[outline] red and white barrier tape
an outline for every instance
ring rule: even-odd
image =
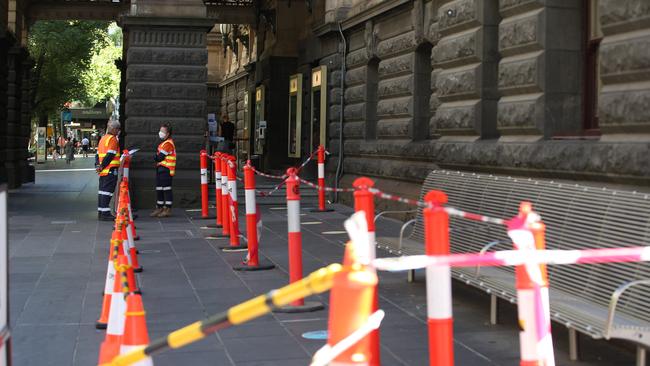
[[[609,248],[601,249],[571,250],[511,250],[492,252],[481,254],[455,254],[435,256],[419,255],[377,259],[373,261],[373,265],[376,269],[390,271],[403,271],[424,268],[431,266],[469,267],[480,266],[510,266],[540,264],[560,265],[573,264],[584,264],[650,261],[650,246],[642,247]]]
[[[318,185],[301,178],[299,178],[301,183],[303,183],[308,186],[317,190],[321,190],[321,189],[327,192],[353,192],[356,190],[353,188],[336,188],[328,187],[326,186],[321,188]]]

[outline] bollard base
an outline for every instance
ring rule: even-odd
[[[98,329],[107,329],[107,323],[102,323],[98,322],[95,324],[95,328]]]
[[[222,228],[222,225],[212,224],[208,224],[206,225],[200,226],[200,229],[215,229]]]
[[[188,214],[189,219],[194,220],[215,220],[216,218],[217,217],[212,215],[204,216],[199,215],[197,216],[189,216]]]
[[[280,313],[301,313],[319,311],[325,308],[323,304],[319,302],[311,301],[305,301],[304,305],[300,306],[295,306],[289,305],[279,308],[273,309],[273,312]]]
[[[140,236],[138,236],[140,235],[136,236],[132,239],[135,241],[139,241],[140,240]]]
[[[228,235],[216,234],[218,235],[209,235],[204,237],[204,239],[209,240],[215,240],[228,239],[231,237]]]
[[[336,210],[325,208],[327,209],[322,210],[318,209],[314,209],[310,210],[310,212],[315,213],[322,213],[329,212],[333,212]]]
[[[132,220],[136,220],[139,216],[137,214],[133,214],[132,216]]]
[[[245,263],[243,263],[239,265],[233,266],[233,270],[240,271],[257,271],[270,270],[275,268],[275,265],[270,263],[265,263],[261,261],[260,262],[257,266],[252,266]]]
[[[246,251],[248,250],[248,246],[246,245],[241,245],[241,244],[237,246],[224,245],[219,247],[223,252],[237,252]]]
[[[139,273],[143,272],[143,267],[141,266],[137,268],[135,268],[132,270],[136,273]]]

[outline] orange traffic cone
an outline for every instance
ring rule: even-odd
[[[114,244],[116,240],[120,240],[121,234],[117,231],[113,231],[110,244],[108,258],[108,264],[104,291],[104,295],[101,314],[95,325],[97,329],[106,329],[108,323],[109,313],[110,313],[111,299],[113,291],[115,275],[115,267],[113,262],[114,248]]]
[[[373,313],[374,293],[378,280],[376,272],[364,266],[359,265],[359,257],[354,245],[347,244],[343,261],[345,265],[361,266],[356,270],[351,272],[340,272],[335,275],[332,289],[330,293],[330,301],[328,345],[332,346],[344,339],[368,321],[369,316]],[[364,366],[377,365],[378,355],[373,354],[370,334],[339,355],[329,364],[333,366],[352,365]]]
[[[119,354],[121,342],[124,331],[126,305],[123,292],[123,278],[120,271],[117,271],[113,289],[113,295],[111,298],[110,312],[109,317],[105,340],[102,345],[101,356],[111,359]],[[118,267],[128,265],[127,258],[123,255],[119,255],[117,260],[118,262]]]
[[[127,241],[125,228],[123,227],[122,233],[123,243],[127,244],[123,247],[123,251],[122,253],[127,261],[127,273],[128,283],[130,291],[141,294],[141,291],[139,290],[134,272],[135,272],[132,257],[128,254],[134,254],[133,251],[134,248],[128,248],[128,243]]]
[[[110,364],[114,357],[119,354],[120,343],[113,341],[103,341],[100,347],[98,365],[99,366]]]
[[[120,350],[120,354],[124,354],[128,353],[134,349],[140,347],[145,346],[149,344],[149,338],[147,329],[145,313],[141,296],[137,294],[131,294],[127,297],[126,304],[127,309],[126,314],[125,327]],[[153,366],[152,358],[148,357],[132,365],[136,366]]]
[[[133,267],[134,272],[142,272],[142,267],[140,266],[138,261],[137,250],[134,243],[132,233],[129,229],[129,226],[123,226],[123,240],[128,240],[128,254],[130,258],[130,262]]]

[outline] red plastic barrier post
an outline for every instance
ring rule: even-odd
[[[318,148],[317,152],[318,162],[317,160],[318,174],[318,209],[312,210],[315,212],[328,212],[333,210],[326,208],[325,187],[325,157],[326,153],[325,148],[322,144]]]
[[[451,274],[449,266],[430,266],[426,268],[428,333],[429,338],[430,366],[450,366],[454,365],[453,342],[453,323],[451,285]],[[423,210],[424,224],[425,254],[430,255],[446,255],[450,254],[449,233],[449,216],[443,207],[448,201],[446,194],[440,191],[431,191],[426,194],[425,199],[432,206]]]
[[[228,154],[221,154],[221,162],[220,160],[222,174],[221,181],[222,213],[222,236],[230,236],[230,211],[229,207],[230,203],[230,196],[228,192],[228,167],[227,160]]]
[[[295,168],[289,168],[286,173],[288,177],[286,181],[287,214],[288,230],[288,243],[290,284],[299,281],[303,278],[302,259],[302,240],[300,224],[300,192],[299,190],[300,182]],[[299,299],[290,304],[296,306],[304,306],[304,299]]]
[[[249,159],[243,168],[244,174],[246,221],[246,230],[248,245],[248,252],[247,261],[241,265],[235,266],[232,269],[243,271],[251,271],[272,269],[276,267],[271,264],[260,265],[259,256],[259,248],[257,224],[258,213],[257,212],[255,181],[255,173]]]
[[[554,356],[551,332],[548,281],[546,265],[540,264],[528,269],[526,265],[515,266],[519,324],[521,328],[520,335],[520,366],[547,365],[554,365]],[[512,238],[516,249],[532,249],[545,250],[545,227],[542,222],[530,215],[535,215],[532,211],[532,205],[528,202],[522,202],[520,206],[519,215],[508,223],[509,234]],[[529,270],[533,272],[532,276],[539,276],[536,281],[532,278]]]
[[[209,216],[208,209],[209,208],[208,197],[209,193],[208,192],[208,156],[206,150],[200,150],[200,166],[201,188],[201,214],[202,218],[206,218]]]
[[[368,190],[374,186],[374,181],[366,177],[359,177],[352,183],[355,189],[354,196],[354,207],[356,212],[364,211],[366,219],[368,231],[368,240],[370,244],[370,260],[376,259],[376,241],[374,217],[374,195]],[[372,359],[370,360],[369,365],[381,365],[380,357],[379,328],[370,334],[371,350]],[[378,294],[375,287],[372,312],[378,311]]]
[[[236,159],[233,155],[229,155],[226,162],[227,172],[227,186],[229,198],[228,214],[230,221],[230,235],[229,246],[224,246],[220,247],[225,251],[242,251],[247,249],[247,245],[240,244],[239,218],[238,211],[237,184],[236,174],[237,170]]]
[[[222,177],[221,164],[221,152],[215,152],[213,158],[214,162],[215,186],[215,195],[216,199],[215,206],[216,226],[222,226],[222,198],[221,181]]]

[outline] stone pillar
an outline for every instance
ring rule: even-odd
[[[205,18],[205,9],[202,1],[182,0],[187,5],[178,5],[178,1],[140,1],[132,1],[131,15],[122,19],[123,26],[128,32],[128,50],[126,58],[126,147],[142,149],[133,159],[131,176],[135,193],[135,204],[140,207],[153,207],[155,202],[155,177],[153,155],[159,141],[157,134],[161,122],[169,122],[173,127],[173,135],[177,151],[177,166],[174,181],[174,205],[178,207],[195,206],[198,201],[198,191],[199,151],[204,147],[204,133],[206,125],[207,69],[206,34],[214,24]],[[186,18],[172,18],[171,15],[182,15]]]
[[[626,1],[600,0],[598,8],[600,24],[604,37],[600,46],[600,68],[602,85],[599,98],[599,125],[604,138],[614,138],[613,134],[646,133],[645,141],[650,133],[650,24],[650,3],[646,0],[630,0]],[[618,140],[630,142],[629,136],[622,135]]]
[[[499,10],[503,20],[499,26],[499,48],[502,58],[499,64],[499,91],[503,97],[499,100],[497,123],[501,135],[535,135],[547,138],[554,136],[579,133],[581,129],[581,110],[582,52],[583,32],[579,1],[575,0],[557,2],[500,0]]]
[[[22,48],[14,46],[8,50],[7,63],[7,119],[5,141],[6,146],[5,165],[9,188],[15,188],[20,186],[22,180],[20,177],[20,169],[17,163],[17,154],[19,143],[19,134],[21,118],[21,96],[22,70],[22,62],[24,54]]]
[[[9,46],[9,42],[8,35],[5,29],[5,25],[0,24],[0,144],[0,178],[3,182],[7,175],[5,165],[6,156],[7,152],[6,147],[7,125],[7,92],[8,82],[7,77],[8,72],[7,61]],[[0,14],[6,14],[6,8],[4,9],[0,9]]]
[[[453,135],[467,135],[470,139],[496,137],[496,113],[498,96],[497,89],[497,71],[498,61],[497,36],[499,19],[497,1],[469,0],[445,1],[437,10],[439,41],[432,51],[433,74],[435,78],[434,90],[440,103],[433,118],[434,131],[443,137]]]
[[[31,72],[34,65],[33,60],[27,55],[27,50],[23,49],[23,56],[22,71],[21,75],[22,79],[21,84],[21,108],[20,121],[16,133],[17,143],[15,152],[17,172],[19,176],[18,178],[21,184],[35,181],[35,170],[33,166],[29,165],[28,160],[28,147],[31,134],[31,121],[32,117],[31,108]]]

